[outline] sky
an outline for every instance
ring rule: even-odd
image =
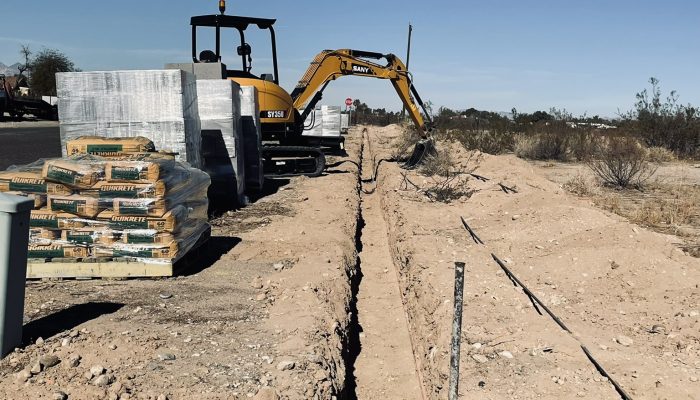
[[[431,101],[435,108],[445,106],[454,109],[476,108],[482,110],[531,112],[555,107],[579,115],[612,117],[633,107],[635,94],[648,86],[649,77],[659,78],[663,92],[677,90],[681,103],[700,104],[700,2],[689,0],[651,1],[647,0],[531,1],[358,0],[333,2],[296,0],[244,1],[228,0],[227,14],[276,18],[281,85],[290,92],[313,58],[320,50],[346,48],[396,54],[405,61],[409,21],[414,27],[410,66],[416,86],[423,99]],[[20,60],[19,46],[26,43],[35,51],[45,47],[58,49],[68,55],[81,70],[157,69],[170,62],[188,62],[190,55],[190,16],[219,13],[217,0],[129,0],[111,1],[77,0],[49,1],[3,0],[3,28],[0,34],[0,60],[8,65]],[[341,105],[347,97],[361,100],[371,107],[398,110],[402,105],[388,81],[346,76],[330,84],[321,103]],[[253,48],[254,74],[272,72],[268,35],[256,29],[247,35]],[[232,33],[223,43],[229,68],[241,68],[239,59],[233,57],[237,44]],[[200,35],[199,48],[213,47],[213,36]]]

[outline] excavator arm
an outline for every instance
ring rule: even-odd
[[[303,122],[322,97],[323,92],[330,82],[340,77],[350,75],[389,80],[399,96],[418,130],[424,139],[428,138],[432,129],[429,114],[426,109],[412,82],[411,76],[403,62],[393,54],[385,54],[347,49],[339,50],[326,50],[318,54],[311,63],[305,74],[300,80],[291,95],[294,102],[294,106],[298,111],[306,104],[305,108],[300,115]],[[383,58],[387,60],[386,66],[366,59],[379,60]],[[418,106],[422,107],[425,117],[421,114]]]

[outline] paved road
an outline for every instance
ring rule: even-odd
[[[8,128],[0,127],[0,170],[4,170],[11,165],[24,164],[35,161],[40,158],[57,157],[61,156],[59,128],[56,126],[51,127],[22,127]]]

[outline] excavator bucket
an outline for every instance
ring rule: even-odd
[[[432,138],[426,138],[428,139],[423,139],[416,143],[416,144],[411,155],[407,160],[402,166],[402,168],[407,169],[414,169],[418,166],[429,156],[438,154],[437,153],[434,142]]]

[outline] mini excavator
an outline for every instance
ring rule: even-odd
[[[319,176],[325,168],[325,156],[319,144],[308,136],[303,136],[304,122],[322,98],[323,92],[332,80],[345,76],[357,76],[389,80],[403,103],[422,138],[416,145],[411,155],[403,164],[404,168],[415,168],[427,154],[434,151],[434,146],[430,133],[432,129],[429,114],[412,82],[412,76],[402,61],[396,55],[347,49],[322,51],[315,57],[291,94],[280,86],[274,25],[277,20],[271,19],[226,15],[226,0],[219,0],[219,14],[191,17],[192,37],[192,60],[196,63],[220,63],[222,29],[234,30],[241,43],[237,48],[237,54],[241,59],[242,69],[226,69],[226,77],[242,86],[255,86],[258,92],[263,148],[263,166],[266,176],[287,176],[296,175]],[[252,26],[269,31],[271,41],[273,74],[252,75],[252,48],[246,41],[246,30]],[[215,50],[205,50],[197,54],[197,33],[200,28],[213,28],[215,32]],[[386,59],[386,65],[379,64],[380,59]]]

